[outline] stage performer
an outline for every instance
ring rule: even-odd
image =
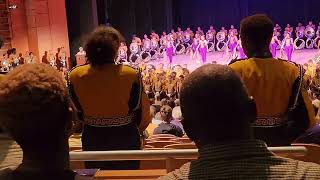
[[[175,51],[174,46],[173,40],[172,40],[170,36],[167,36],[165,43],[166,51],[166,55],[170,65],[171,65],[171,64],[173,60],[173,55]]]
[[[234,35],[237,36],[238,34],[238,30],[233,26],[235,25],[231,25],[230,29],[229,30],[229,34],[231,34],[231,32],[234,32]]]
[[[189,37],[188,38],[191,40],[194,36],[194,34],[192,30],[191,31],[190,27],[188,27],[185,32],[185,38],[187,38],[188,35]]]
[[[245,59],[246,57],[245,53],[244,52],[242,45],[242,42],[240,38],[237,43],[237,47],[236,48],[238,51],[238,58],[236,59]]]
[[[26,59],[26,63],[35,63],[36,62],[36,58],[33,53],[34,52],[29,52],[27,58]]]
[[[127,62],[127,51],[128,49],[125,43],[124,42],[120,42],[120,45],[118,50],[118,54],[116,62],[116,64],[121,64]]]
[[[291,61],[292,58],[293,48],[294,50],[293,45],[293,38],[290,37],[292,36],[288,33],[287,33],[284,40],[283,41],[282,49],[284,50],[287,56],[288,61]]]
[[[202,29],[200,28],[202,27],[198,27],[196,33],[197,34],[201,35],[200,36],[204,35],[204,33]]]
[[[178,43],[184,43],[184,33],[179,26],[177,29],[176,35],[177,33],[177,37]]]
[[[199,51],[201,57],[202,63],[206,63],[206,59],[208,48],[208,44],[207,40],[206,40],[204,35],[203,34],[200,38],[199,43],[197,49],[197,51]]]
[[[231,53],[231,57],[234,58],[235,58],[236,52],[236,48],[238,41],[238,40],[237,36],[236,36],[234,31],[231,31],[230,34],[228,42],[228,47]]]
[[[155,31],[151,31],[150,38],[151,39],[156,39],[158,42],[160,40],[159,36],[156,32],[155,34]]]
[[[145,34],[144,36],[143,43],[143,51],[149,51],[151,48],[151,40],[147,37],[149,36]]]
[[[155,36],[151,36],[151,49],[154,50],[158,50],[159,42],[158,38]]]
[[[56,57],[52,50],[50,50],[49,53],[49,57],[48,61],[49,59],[49,64],[56,69],[57,69],[57,68],[56,64],[57,66],[56,61]]]
[[[175,46],[177,43],[177,35],[175,31],[173,30],[175,29],[172,29],[169,35],[172,40]]]
[[[216,31],[213,26],[210,26],[210,27],[206,34],[207,36],[207,40],[210,42],[214,42],[215,40]]]
[[[313,28],[315,31],[315,26],[312,21],[309,21],[308,26],[307,24],[306,28]]]
[[[197,50],[197,48],[199,44],[200,39],[199,34],[195,34],[195,36],[191,45],[191,52],[190,56],[191,54],[191,59],[195,59],[194,58],[196,55],[198,60],[199,52]]]
[[[59,56],[59,60],[61,65],[60,68],[61,71],[65,71],[68,67],[67,60],[67,53],[64,47],[61,47],[61,50]]]
[[[273,36],[271,40],[270,45],[269,47],[272,54],[272,57],[275,58],[276,58],[277,48],[277,46],[281,44],[280,40],[279,40],[277,35],[277,31],[274,31],[273,34]]]
[[[223,28],[222,26],[219,32],[224,32],[225,33],[225,37],[227,37],[228,33],[229,32],[225,29],[224,25]]]
[[[285,30],[284,34],[285,33],[289,33],[292,34],[293,30],[293,28],[289,25],[291,24],[287,24]]]
[[[165,43],[167,35],[167,33],[165,32],[163,32],[160,39],[160,45],[161,47],[165,47]]]

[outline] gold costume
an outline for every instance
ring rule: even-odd
[[[239,74],[247,88],[249,95],[253,97],[256,103],[258,120],[260,118],[265,118],[263,122],[266,128],[270,128],[274,122],[281,121],[281,119],[288,111],[290,104],[290,99],[292,99],[293,89],[298,83],[300,72],[299,68],[295,64],[284,61],[271,58],[262,59],[256,58],[249,58],[251,59],[237,61],[229,65],[234,70]],[[299,97],[299,104],[305,109],[304,112],[303,117],[300,122],[301,126],[306,126],[304,130],[309,127],[313,127],[315,124],[314,111],[310,100],[308,96],[305,82],[303,81]],[[260,137],[268,143],[268,139],[263,139],[265,137]]]

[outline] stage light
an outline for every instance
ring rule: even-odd
[[[8,9],[13,10],[11,9],[16,9],[17,7],[17,5],[15,4],[13,4],[9,6]]]

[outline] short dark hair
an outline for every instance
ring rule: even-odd
[[[180,94],[181,111],[184,118],[182,122],[188,136],[195,141],[201,141],[202,143],[210,141],[220,141],[233,139],[237,138],[246,126],[249,126],[249,121],[246,115],[247,108],[247,104],[250,100],[246,89],[239,76],[230,68],[224,65],[208,64],[197,69],[193,72],[184,80]]]
[[[243,43],[247,43],[247,46],[249,46],[254,49],[260,49],[269,46],[272,37],[274,24],[270,18],[264,14],[255,14],[257,15],[249,16],[247,17],[242,20],[240,26],[240,31],[241,39]]]
[[[1,80],[0,87],[0,124],[13,139],[20,145],[22,149],[30,148],[34,145],[41,144],[36,138],[44,137],[49,141],[56,139],[58,135],[67,135],[66,128],[67,123],[71,123],[69,116],[69,100],[66,85],[58,71],[46,64],[27,64],[21,65],[11,71]]]
[[[99,26],[101,27],[96,28],[89,36],[86,42],[85,43],[84,49],[89,62],[94,66],[98,65],[102,65],[106,63],[114,62],[114,60],[117,54],[120,44],[120,42],[124,41],[120,32],[115,29],[111,27]]]

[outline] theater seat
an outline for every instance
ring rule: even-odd
[[[163,148],[167,149],[197,149],[196,145],[193,143],[183,143],[179,144],[174,144],[168,145]]]
[[[145,145],[149,145],[154,147],[155,148],[162,148],[168,145],[176,144],[180,143],[176,141],[149,141],[145,143],[147,144]]]
[[[305,156],[287,156],[290,158],[299,160],[307,162],[311,162],[315,163],[320,164],[320,146],[315,144],[307,144],[299,143],[295,143],[291,145],[294,146],[305,146],[303,147],[307,148],[307,152]]]

